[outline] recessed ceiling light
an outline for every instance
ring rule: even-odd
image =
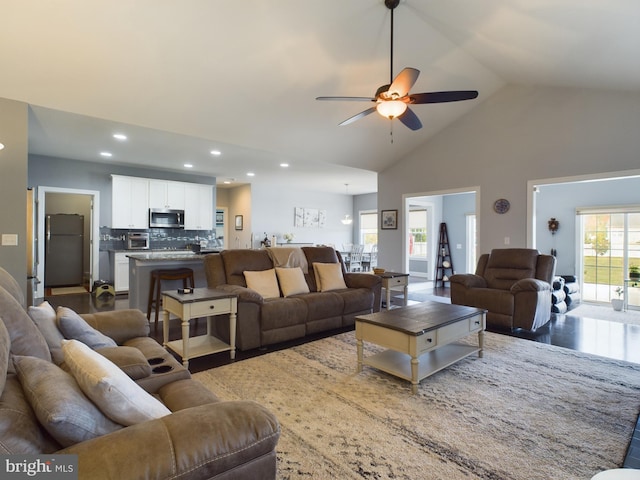
[[[189,163],[185,163],[183,166],[186,168],[193,168],[193,164]]]
[[[256,175],[255,174],[254,172],[248,172],[247,175],[248,176],[252,177]]]
[[[233,183],[229,180],[225,180],[224,182],[223,180],[223,184],[229,184]]]
[[[4,149],[5,148],[4,144],[0,143],[0,150]]]
[[[112,157],[112,153],[104,151],[99,153],[101,154],[100,155],[104,157]]]
[[[289,166],[289,164],[287,163],[281,163],[280,166],[284,168],[290,167]]]
[[[113,138],[114,138],[121,141],[127,140],[127,136],[123,134],[119,133],[115,133],[117,134],[113,134]]]
[[[215,156],[219,156],[221,155],[221,151],[217,150],[212,150],[211,149],[210,154]]]

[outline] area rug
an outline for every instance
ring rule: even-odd
[[[459,479],[589,479],[598,472],[622,466],[640,408],[640,365],[611,360],[566,349],[492,333],[486,333],[485,358],[469,357],[422,381],[417,395],[412,395],[409,383],[368,367],[356,374],[356,349],[354,333],[349,332],[292,348],[263,355],[193,375],[224,400],[252,399],[268,407],[280,419],[282,434],[278,446],[278,478],[283,479]],[[380,350],[365,343],[365,355]]]
[[[79,286],[75,286],[73,287],[67,287],[51,288],[51,295],[64,295],[71,294],[88,293],[86,288]]]

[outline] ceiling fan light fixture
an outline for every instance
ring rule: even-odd
[[[376,107],[377,112],[382,116],[389,119],[393,119],[398,117],[404,113],[407,108],[407,104],[400,100],[385,100],[379,102]]]

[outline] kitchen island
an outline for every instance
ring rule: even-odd
[[[127,255],[129,259],[129,307],[141,310],[146,313],[147,309],[151,271],[157,269],[190,268],[194,271],[195,287],[206,287],[207,285],[204,269],[204,255],[194,253],[190,251],[168,251],[166,252],[134,253]],[[163,281],[162,291],[182,289],[182,281]]]

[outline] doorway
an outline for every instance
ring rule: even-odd
[[[479,210],[479,186],[469,188],[404,195],[404,208],[403,223],[406,227],[403,232],[403,266],[405,272],[412,272],[412,263],[416,242],[415,236],[411,230],[412,222],[411,217],[421,210],[420,217],[424,219],[425,236],[420,236],[424,248],[421,254],[426,264],[426,277],[431,282],[435,277],[435,270],[439,230],[440,223],[446,223],[451,250],[452,264],[454,268],[454,273],[475,272],[475,263],[469,271],[469,259],[474,262],[477,255],[477,239],[479,219],[476,215]],[[469,224],[469,216],[474,220]]]
[[[82,256],[82,285],[90,288],[99,271],[99,222],[95,212],[99,212],[99,191],[40,186],[37,190],[36,238],[34,239],[36,246],[36,270],[39,281],[34,284],[33,298],[41,298],[45,296],[45,280],[47,276],[45,261],[46,257],[45,247],[47,235],[45,221],[49,214],[76,214],[84,216],[84,223],[82,249],[78,254]]]

